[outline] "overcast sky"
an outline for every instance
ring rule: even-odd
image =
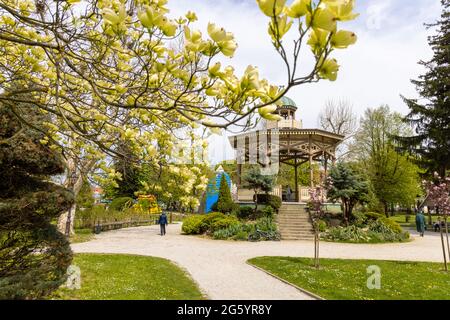
[[[427,44],[427,36],[433,33],[425,28],[424,23],[430,23],[440,17],[440,0],[356,0],[357,4],[356,12],[361,14],[355,21],[341,25],[343,29],[357,32],[358,42],[347,50],[336,50],[333,55],[341,66],[336,82],[323,81],[313,84],[294,88],[288,94],[298,105],[297,118],[302,118],[304,127],[317,128],[317,117],[326,100],[344,98],[351,102],[356,113],[360,116],[367,107],[376,107],[382,104],[388,104],[392,109],[404,114],[408,111],[399,94],[409,97],[416,97],[415,89],[409,80],[417,77],[424,71],[416,62],[429,59],[432,53]],[[169,0],[169,7],[174,16],[182,15],[189,10],[195,11],[199,19],[195,24],[196,28],[206,32],[207,22],[213,22],[234,33],[239,46],[233,59],[223,59],[222,62],[233,66],[240,75],[248,65],[258,66],[261,76],[276,84],[281,85],[285,83],[286,73],[281,60],[272,46],[267,31],[268,18],[260,12],[255,0]],[[226,136],[210,140],[217,150],[210,150],[213,162],[233,158]],[[311,61],[309,54],[305,51],[301,64],[303,72],[308,73]]]

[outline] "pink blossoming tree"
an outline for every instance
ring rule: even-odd
[[[441,178],[438,173],[434,173],[434,181],[424,181],[423,183],[425,188],[427,192],[427,200],[435,206],[437,214],[441,215],[444,221],[444,229],[440,226],[441,241],[443,253],[444,260],[445,270],[448,271],[448,267],[447,262],[449,257],[450,260],[450,248],[448,234],[448,227],[447,222],[450,212],[450,177]],[[444,231],[445,229],[445,236],[446,244],[444,241]]]

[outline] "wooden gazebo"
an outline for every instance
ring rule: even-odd
[[[318,129],[303,129],[301,121],[295,120],[295,114],[297,107],[291,99],[284,97],[281,104],[276,111],[283,119],[279,121],[268,121],[265,128],[261,130],[257,130],[236,135],[229,138],[231,145],[236,152],[237,156],[238,178],[238,189],[241,184],[240,178],[243,164],[259,164],[264,167],[271,164],[270,161],[274,159],[280,162],[294,167],[295,177],[295,202],[300,202],[299,188],[298,183],[298,170],[299,166],[305,163],[309,163],[310,173],[311,187],[313,187],[313,169],[312,165],[314,161],[321,163],[323,167],[324,177],[326,177],[329,163],[334,163],[336,157],[335,152],[338,145],[343,141],[345,137],[334,133]]]

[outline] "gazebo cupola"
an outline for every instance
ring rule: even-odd
[[[291,128],[302,129],[302,122],[298,120],[297,121],[295,117],[295,113],[298,108],[293,100],[287,97],[282,97],[280,100],[280,104],[277,109],[275,113],[282,117],[282,119],[278,121],[267,121],[267,129],[274,129]]]

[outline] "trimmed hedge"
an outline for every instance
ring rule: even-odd
[[[240,219],[248,219],[252,216],[254,212],[254,208],[247,206],[243,206],[245,207],[240,207],[238,211],[237,212],[237,217]]]
[[[192,215],[188,217],[186,217],[183,221],[182,228],[182,232],[186,234],[200,234],[204,233],[204,216],[202,215]]]
[[[227,228],[231,226],[239,223],[238,217],[226,215],[218,212],[213,213],[196,215],[191,215],[187,217],[183,220],[182,228],[182,232],[186,234],[194,234],[213,233],[217,230]]]

